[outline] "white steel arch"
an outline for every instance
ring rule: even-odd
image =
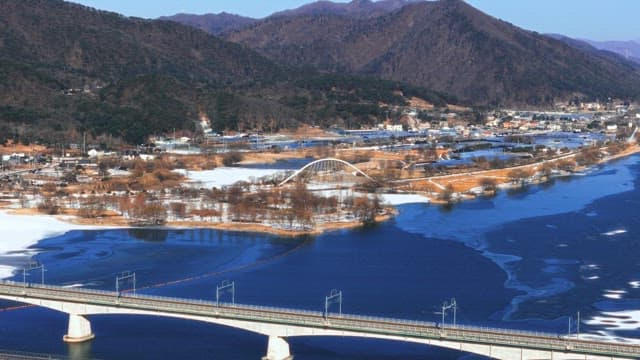
[[[316,160],[304,166],[295,172],[280,183],[279,186],[283,185],[297,177],[304,172],[308,170],[320,172],[334,171],[341,167],[345,168],[350,169],[363,176],[368,180],[373,181],[373,179],[361,170],[352,164],[346,161],[340,159],[334,158],[327,158],[323,159]]]

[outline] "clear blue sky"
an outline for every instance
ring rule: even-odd
[[[544,33],[560,33],[571,37],[598,40],[623,40],[640,39],[640,0],[467,0],[468,3],[489,14],[524,28]],[[97,8],[116,12],[129,16],[151,18],[183,12],[197,14],[225,12],[259,18],[264,17],[276,11],[298,7],[313,0],[151,0],[150,0],[72,0],[75,2]],[[348,2],[345,0],[333,0],[337,2]]]

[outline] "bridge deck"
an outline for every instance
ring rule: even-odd
[[[462,326],[442,328],[433,323],[416,321],[348,315],[332,315],[327,319],[319,312],[244,305],[220,304],[208,301],[141,295],[120,294],[113,292],[83,289],[72,289],[53,286],[17,283],[4,281],[0,283],[0,295],[34,300],[47,300],[90,305],[104,306],[113,308],[152,311],[170,314],[237,320],[310,328],[327,329],[353,333],[395,336],[407,338],[455,341],[466,343],[493,345],[500,345],[549,351],[567,351],[578,353],[626,358],[640,358],[640,345],[589,340],[570,339],[551,334]]]

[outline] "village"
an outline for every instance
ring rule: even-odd
[[[387,219],[394,214],[398,196],[408,196],[403,201],[427,202],[447,205],[479,196],[493,196],[500,188],[523,186],[573,174],[598,163],[636,152],[636,123],[640,116],[632,105],[619,103],[606,105],[586,104],[556,112],[502,110],[484,114],[481,123],[470,120],[476,115],[471,109],[459,108],[436,109],[414,103],[412,107],[395,109],[397,117],[371,128],[351,129],[322,129],[303,125],[295,132],[274,134],[229,132],[217,133],[212,130],[207,117],[202,116],[195,133],[176,132],[150,139],[149,143],[135,147],[112,148],[84,142],[48,147],[36,144],[6,144],[3,148],[0,190],[0,204],[18,213],[44,213],[77,223],[119,226],[164,226],[205,227],[295,235],[370,224]],[[281,183],[297,171],[317,162],[325,166],[311,166],[291,181]]]

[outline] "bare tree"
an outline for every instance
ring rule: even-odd
[[[186,215],[186,205],[182,202],[172,202],[170,205],[171,212],[175,220],[176,219],[183,219]]]
[[[481,178],[479,182],[484,192],[495,192],[497,189],[497,182],[495,178],[483,177],[485,178]]]

